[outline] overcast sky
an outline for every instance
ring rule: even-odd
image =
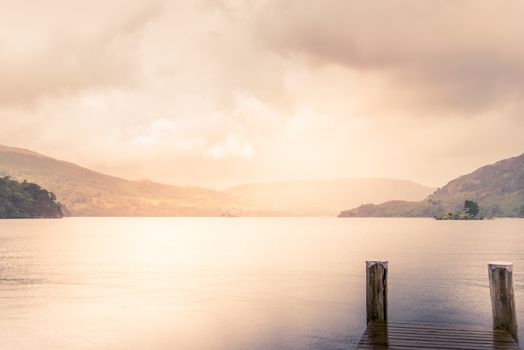
[[[244,182],[311,178],[380,177],[409,179],[431,186],[441,186],[449,180],[491,162],[524,153],[524,2],[516,0],[381,0],[242,0],[144,1],[0,0],[0,144],[27,148],[103,172],[131,179],[148,179],[175,184],[208,186],[216,189]]]

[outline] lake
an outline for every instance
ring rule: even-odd
[[[487,271],[487,261],[513,261],[518,318],[521,324],[520,340],[524,338],[524,220],[506,219],[483,221],[438,221],[429,219],[233,218],[69,218],[61,220],[1,220],[0,226],[0,349],[5,350],[169,350],[305,349],[310,350],[353,349],[365,328],[365,259],[389,259],[389,320],[455,323],[489,328],[492,323]]]

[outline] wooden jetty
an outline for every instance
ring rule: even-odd
[[[420,323],[388,322],[387,305],[388,305],[387,290],[388,261],[366,261],[366,300],[367,328],[358,345],[357,349],[366,349],[385,350],[389,349],[408,350],[420,349],[471,350],[482,350],[495,349],[504,350],[519,349],[518,342],[518,331],[513,290],[512,269],[512,263],[496,263],[488,264],[488,271],[493,319],[493,329],[487,330],[451,325]]]

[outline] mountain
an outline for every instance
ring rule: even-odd
[[[414,200],[421,200],[434,190],[411,181],[377,178],[354,179],[314,180],[246,184],[230,188],[224,192],[232,197],[254,206],[277,212],[287,212],[293,215],[336,215],[341,208],[354,206],[372,201],[377,202],[393,199]]]
[[[490,165],[484,166],[469,174],[456,178],[420,202],[392,201],[376,205],[371,204],[363,205],[357,208],[341,212],[340,216],[344,217],[363,216],[383,216],[387,217],[398,216],[438,216],[448,212],[453,212],[461,209],[465,200],[472,200],[479,203],[482,215],[488,217],[492,216],[499,217],[524,217],[524,155],[503,160]]]
[[[64,205],[66,210],[73,216],[218,216],[230,213],[234,206],[228,195],[216,191],[195,187],[185,187],[165,185],[147,181],[130,181],[115,177],[106,175],[66,162],[58,160],[27,150],[15,148],[0,146],[0,176],[8,176],[20,181],[25,180],[36,183],[53,192]]]
[[[63,217],[60,203],[56,201],[55,195],[33,183],[23,182],[18,182],[7,177],[0,178],[0,218],[59,218]]]
[[[306,216],[336,215],[340,208],[355,206],[361,203],[376,202],[393,199],[420,200],[433,191],[429,188],[408,181],[385,179],[352,179],[296,181],[240,185],[223,191],[216,191],[203,188],[166,185],[148,181],[131,181],[93,171],[68,162],[61,161],[29,150],[0,146],[0,176],[9,176],[19,181],[25,180],[36,183],[54,193],[63,205],[64,213],[74,216]]]

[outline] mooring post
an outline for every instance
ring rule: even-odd
[[[366,306],[367,322],[368,324],[373,321],[387,321],[387,285],[388,261],[366,261]]]
[[[513,265],[510,263],[489,263],[488,268],[491,300],[493,319],[493,329],[499,329],[508,331],[514,339],[518,342],[518,328],[517,324],[512,275]]]

